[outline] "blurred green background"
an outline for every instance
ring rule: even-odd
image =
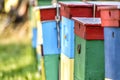
[[[31,47],[31,44],[29,43],[10,43],[8,44],[0,44],[0,80],[40,80],[40,78],[41,78],[39,73],[37,72],[36,67],[35,57]]]

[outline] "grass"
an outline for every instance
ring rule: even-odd
[[[39,78],[41,78],[37,71],[36,67],[35,56],[33,50],[32,52],[31,44],[29,43],[10,43],[8,44],[0,44],[0,80],[42,80]]]

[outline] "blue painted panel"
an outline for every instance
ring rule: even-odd
[[[43,38],[43,45],[44,51],[44,55],[49,54],[60,54],[60,50],[61,49],[57,48],[57,34],[56,21],[44,21],[46,22],[42,22],[42,26]]]
[[[105,77],[110,79],[113,80],[120,80],[120,28],[104,28],[104,35],[105,39],[104,37],[105,41]]]
[[[62,53],[66,55],[66,56],[70,58],[74,58],[74,21],[70,19],[66,18],[62,16],[62,27],[61,25],[62,29],[62,33],[61,38],[62,38],[61,43],[61,48],[62,46],[61,53]]]
[[[36,48],[37,42],[37,28],[33,27],[35,28],[32,28],[32,47],[35,48]]]

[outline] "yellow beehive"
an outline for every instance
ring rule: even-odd
[[[74,80],[74,75],[73,77],[74,69],[74,59],[70,59],[63,54],[61,54],[61,72],[60,77],[61,75],[60,79],[63,80]]]
[[[42,56],[41,60],[41,64],[42,70],[41,69],[42,73],[41,71],[42,80],[46,80],[45,73],[45,69],[44,62],[44,58]]]

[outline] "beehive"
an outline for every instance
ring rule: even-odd
[[[75,25],[76,23],[75,28],[75,52],[74,69],[74,74],[75,80],[104,80],[104,49],[103,32],[103,28],[99,25],[101,24],[100,19],[96,18],[73,18],[75,21]]]
[[[120,36],[119,38],[120,32],[120,23],[118,18],[120,18],[120,10],[119,6],[110,6],[108,7],[103,7],[99,8],[101,9],[101,18],[103,21],[102,20],[102,25],[104,28],[104,35],[105,43],[104,41],[105,47],[105,80],[119,80],[120,78],[120,71],[119,67],[120,67],[119,59],[120,55],[119,56],[120,50]],[[104,14],[104,15],[102,14],[103,12]]]

